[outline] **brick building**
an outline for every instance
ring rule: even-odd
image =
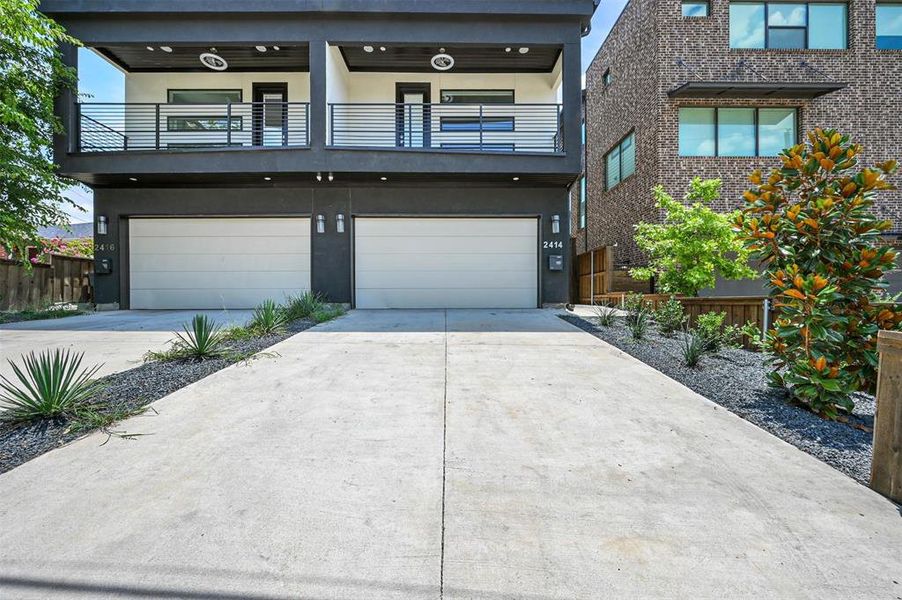
[[[747,175],[757,167],[766,171],[779,164],[776,154],[816,126],[838,128],[864,146],[864,164],[902,157],[902,4],[861,0],[800,3],[656,0],[630,0],[587,72],[586,101],[586,201],[581,203],[577,186],[573,194],[573,229],[577,252],[617,243],[616,264],[631,267],[645,260],[633,241],[633,226],[640,221],[660,220],[650,189],[661,183],[673,196],[681,198],[693,176],[723,179],[722,201],[715,208],[724,212],[741,206],[740,194],[748,186]],[[896,223],[894,231],[902,231],[902,191],[885,192],[876,210]]]

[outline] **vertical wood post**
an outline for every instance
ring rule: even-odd
[[[888,331],[879,331],[878,336],[879,368],[877,394],[877,410],[875,418],[871,488],[897,502],[902,502],[902,332]]]

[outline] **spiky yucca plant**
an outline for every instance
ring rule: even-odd
[[[286,310],[278,305],[272,300],[267,300],[255,308],[249,326],[253,330],[262,335],[269,335],[282,332],[289,321],[288,315]]]
[[[179,354],[186,358],[206,359],[221,356],[225,350],[225,337],[220,326],[216,324],[213,320],[202,314],[196,314],[190,323],[183,324],[184,333],[176,332],[177,339],[175,343]]]
[[[102,365],[96,365],[90,368],[81,368],[83,353],[74,354],[68,350],[56,349],[44,351],[38,354],[34,352],[22,356],[22,367],[9,360],[17,382],[0,374],[0,419],[15,422],[21,422],[45,418],[54,418],[70,414],[93,395],[99,387],[93,377]]]

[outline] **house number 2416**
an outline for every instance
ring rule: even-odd
[[[562,241],[544,241],[542,246],[546,249],[562,249],[564,246]]]

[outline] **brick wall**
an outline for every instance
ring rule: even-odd
[[[632,223],[661,217],[651,204],[649,189],[660,182],[674,196],[682,196],[692,177],[721,178],[725,184],[717,210],[732,210],[743,205],[739,197],[747,186],[747,175],[756,168],[766,170],[780,164],[776,157],[678,157],[678,111],[681,106],[798,107],[801,134],[817,126],[838,128],[864,146],[863,161],[868,164],[892,158],[902,159],[902,52],[875,50],[875,4],[873,0],[852,0],[849,4],[849,50],[729,50],[729,0],[712,0],[709,18],[684,19],[680,15],[680,0],[631,0],[589,71],[587,98],[588,106],[589,244],[618,243],[617,263],[641,263],[644,259],[632,240]],[[713,80],[765,81],[836,81],[849,83],[848,88],[811,100],[769,99],[731,99],[725,100],[670,98],[667,92],[692,79]],[[623,133],[624,124],[637,124],[637,183],[605,191],[603,155]],[[896,222],[894,229],[902,231],[902,191],[884,193],[876,209],[879,214]],[[611,65],[614,73],[632,64],[633,73],[616,82],[605,92],[599,77]],[[655,47],[648,44],[654,34],[659,41]],[[679,58],[689,67],[676,64]]]

